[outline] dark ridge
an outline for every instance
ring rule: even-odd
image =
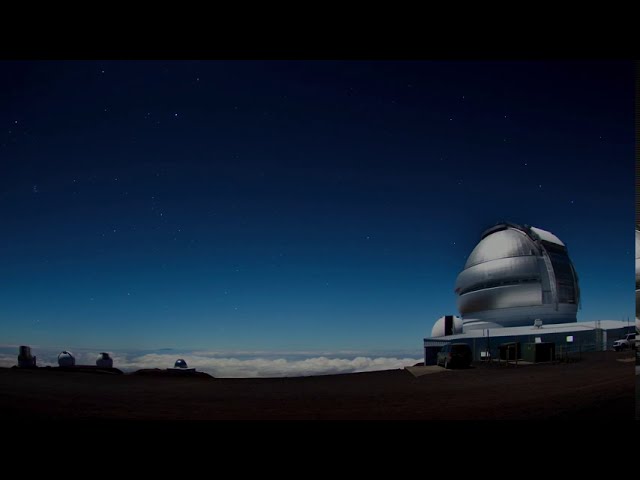
[[[130,375],[138,375],[156,377],[169,377],[173,378],[177,377],[198,378],[216,378],[211,375],[203,372],[199,372],[191,370],[169,369],[159,369],[155,368],[153,369],[143,369],[135,371]]]
[[[55,367],[51,366],[37,367],[22,368],[15,366],[11,367],[12,369],[16,369],[28,371],[30,370],[45,371],[52,371],[75,372],[85,373],[104,374],[116,374],[120,375],[124,373],[116,368],[110,368],[100,367],[89,365],[77,365],[73,367]]]

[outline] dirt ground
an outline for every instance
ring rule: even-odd
[[[189,378],[136,375],[102,375],[42,369],[32,370],[0,369],[0,418],[17,420],[126,419],[157,420],[475,420],[520,419],[585,419],[609,422],[634,419],[636,379],[632,354],[625,352],[598,352],[586,354],[577,362],[520,366],[477,365],[473,368],[432,374],[416,378],[404,369],[365,373],[294,378],[240,379]]]

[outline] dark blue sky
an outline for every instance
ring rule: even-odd
[[[0,343],[95,346],[101,348],[173,348],[282,349],[302,348],[417,349],[437,317],[455,312],[454,281],[483,230],[503,219],[553,231],[567,244],[582,284],[581,320],[633,317],[634,133],[634,68],[632,62],[229,62],[83,62],[61,62],[0,62]]]

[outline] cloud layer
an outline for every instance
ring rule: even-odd
[[[118,352],[111,354],[115,367],[127,372],[145,368],[162,368],[173,367],[175,360],[181,357],[190,366],[219,378],[270,377],[318,375],[352,373],[402,368],[420,362],[420,358],[409,358],[373,356],[338,357],[325,355],[293,358],[278,356],[277,352],[259,356],[244,358],[237,356],[222,356],[215,352],[160,353],[130,354]],[[77,364],[94,365],[100,352],[84,351],[74,353]],[[38,366],[57,366],[57,353],[43,351],[39,356],[36,351]],[[13,354],[6,352],[0,354],[0,366],[9,367],[17,364],[17,352]],[[249,355],[249,351],[242,354]]]

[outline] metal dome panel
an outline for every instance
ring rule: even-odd
[[[456,280],[455,290],[458,296],[457,303],[465,327],[473,323],[494,324],[504,326],[518,326],[532,324],[537,319],[550,323],[575,322],[579,299],[578,279],[566,248],[562,241],[552,233],[542,229],[505,222],[495,225],[484,232],[479,243],[473,250]]]
[[[525,233],[512,228],[498,231],[483,238],[470,254],[465,264],[465,269],[486,262],[504,258],[524,256],[532,256],[537,254],[537,248],[533,242]]]

